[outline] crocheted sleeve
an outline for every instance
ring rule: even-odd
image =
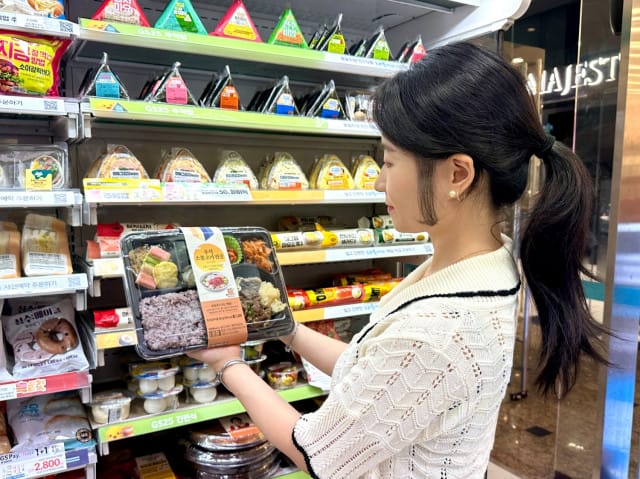
[[[365,341],[359,351],[356,363],[333,388],[323,405],[315,412],[303,415],[297,422],[293,432],[293,441],[305,457],[310,474],[318,478],[359,477],[415,441],[435,438],[463,423],[468,416],[477,386],[473,373],[459,362],[460,346],[452,335],[447,342],[431,341],[423,334],[418,341],[405,331],[405,336],[385,334]]]

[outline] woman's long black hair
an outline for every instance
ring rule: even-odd
[[[497,55],[467,43],[458,43],[435,49],[411,68],[384,82],[375,93],[373,111],[375,120],[384,136],[395,145],[421,158],[430,167],[418,167],[423,175],[432,170],[432,160],[442,160],[457,152],[467,154],[473,159],[477,175],[487,174],[492,202],[496,208],[509,206],[521,197],[527,184],[530,160],[533,154],[541,155],[545,168],[544,185],[529,215],[521,240],[520,256],[522,267],[538,311],[542,334],[540,369],[536,382],[544,394],[551,390],[565,394],[575,384],[580,354],[584,353],[602,363],[608,363],[603,355],[601,335],[607,331],[591,317],[584,293],[579,273],[589,274],[582,262],[586,251],[590,217],[594,202],[593,184],[588,172],[580,159],[560,142],[551,143],[542,127],[537,110],[522,75]],[[437,221],[433,214],[428,179],[421,178],[426,195],[420,200],[425,222]]]

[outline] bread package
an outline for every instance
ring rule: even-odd
[[[334,155],[325,155],[317,161],[310,176],[311,189],[329,190],[342,189],[354,189],[354,181],[352,175],[338,156]]]
[[[107,152],[96,160],[90,168],[85,177],[90,178],[136,179],[148,179],[149,175],[139,161],[127,147],[123,145],[107,145]]]
[[[21,246],[23,271],[26,276],[63,275],[72,273],[72,267],[66,228],[66,224],[62,221],[52,217],[35,214],[27,214],[23,228]]]
[[[201,163],[197,159],[190,150],[183,148],[172,148],[166,155],[154,176],[163,182],[210,182],[211,179]]]
[[[251,189],[256,189],[259,187],[258,180],[256,176],[240,154],[235,151],[226,150],[222,152],[222,158],[213,176],[213,182],[221,184],[238,183],[242,183],[246,185]]]
[[[7,222],[0,222],[0,279],[13,278],[20,277],[21,273],[20,242],[20,234],[15,223]]]

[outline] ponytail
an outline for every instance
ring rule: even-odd
[[[560,142],[555,142],[541,154],[545,167],[545,179],[543,188],[531,211],[521,242],[521,256],[522,268],[537,308],[542,335],[540,362],[540,371],[536,379],[536,386],[545,394],[551,390],[559,395],[564,395],[574,386],[579,368],[579,356],[584,353],[598,362],[608,364],[603,354],[602,335],[608,331],[591,317],[584,293],[580,273],[592,277],[582,263],[588,242],[589,222],[595,198],[591,178],[581,160],[568,148]]]

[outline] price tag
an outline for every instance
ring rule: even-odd
[[[243,184],[226,185],[210,184],[202,184],[200,195],[203,201],[226,202],[246,202],[252,200],[251,192],[247,186]]]
[[[52,474],[67,470],[67,463],[63,443],[57,443],[40,447],[28,453],[12,454],[0,456],[0,479],[20,479]]]
[[[352,201],[381,202],[385,202],[385,193],[373,190],[324,190],[324,197],[325,201],[340,201],[338,202]]]
[[[0,96],[0,111],[13,111],[17,110],[23,113],[34,113],[46,115],[62,115],[66,113],[64,101],[60,99],[20,97]]]
[[[11,383],[5,384],[0,385],[0,401],[4,401],[17,398],[18,397],[16,383]]]

